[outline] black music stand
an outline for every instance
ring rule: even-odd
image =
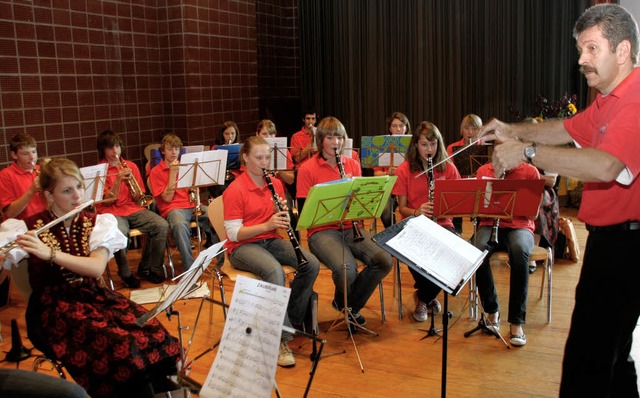
[[[380,247],[406,264],[443,290],[444,294],[442,370],[441,391],[441,397],[446,397],[446,385],[448,341],[448,294],[457,295],[467,282],[473,275],[486,255],[488,251],[481,252],[474,248],[470,251],[476,255],[471,260],[455,252],[462,246],[470,244],[461,238],[438,225],[426,217],[422,215],[417,217],[409,217],[375,235],[373,239]],[[442,263],[426,265],[421,259],[428,256],[429,248],[435,247],[441,249],[438,257]],[[390,241],[396,237],[400,240],[411,239],[416,247],[410,248],[411,242],[407,242],[407,247],[392,245]],[[455,277],[447,275],[453,261],[456,265]],[[414,224],[420,224],[424,227],[404,231],[409,226],[413,227]],[[443,234],[440,238],[438,234]]]
[[[480,217],[498,219],[509,219],[514,217],[533,217],[537,214],[542,197],[542,192],[544,184],[544,180],[520,179],[483,179],[479,180],[436,180],[434,211],[443,216],[469,216],[473,218]],[[465,338],[479,330],[500,339],[509,350],[510,348],[506,341],[499,332],[487,326],[487,320],[483,309],[478,324],[478,325],[470,331],[463,333]],[[478,300],[474,282],[471,284],[473,290],[470,294],[470,305],[476,307]],[[474,224],[474,238],[476,234],[476,224]]]
[[[379,217],[384,208],[382,204],[386,202],[397,177],[381,176],[377,177],[359,177],[315,185],[310,190],[297,225],[298,229],[312,227],[339,222],[342,228],[342,234],[344,239],[344,222],[359,219]],[[344,259],[344,244],[343,247],[343,307],[340,314],[329,328],[330,331],[344,324],[354,347],[362,373],[364,369],[353,335],[352,327],[366,332],[377,337],[377,333],[355,322],[347,299],[347,265]]]
[[[475,177],[477,170],[483,165],[491,162],[491,156],[490,147],[492,150],[492,145],[473,145],[464,150],[465,146],[455,146],[452,148],[454,155],[453,161],[461,176],[468,177]]]

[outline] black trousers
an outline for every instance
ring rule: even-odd
[[[640,295],[637,290],[640,279],[640,258],[636,247],[640,244],[640,230],[633,231],[600,231],[590,232],[586,246],[581,274],[576,290],[574,309],[564,355],[560,397],[638,397],[635,365],[630,355],[632,336],[640,314]]]

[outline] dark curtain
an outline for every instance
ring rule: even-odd
[[[538,94],[552,101],[557,100],[565,93],[578,95],[578,108],[582,109],[587,99],[587,87],[578,69],[576,51],[572,31],[575,21],[590,4],[590,0],[421,0],[299,0],[303,103],[316,109],[320,117],[331,115],[341,119],[357,147],[361,136],[384,134],[386,117],[395,111],[406,113],[414,128],[423,120],[429,120],[439,127],[447,143],[458,139],[460,121],[468,113],[478,114],[485,122],[494,117],[513,122],[515,117],[510,108],[518,111],[525,116],[529,115]]]

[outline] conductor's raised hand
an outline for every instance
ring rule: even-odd
[[[477,139],[487,142],[492,141],[497,144],[506,141],[511,138],[515,138],[515,131],[512,125],[502,122],[499,120],[494,118],[480,128]]]
[[[530,144],[514,139],[508,139],[496,145],[495,146],[492,155],[492,163],[494,167],[495,175],[498,177],[503,175],[507,171],[512,169],[525,162],[524,150],[526,146],[530,145]]]

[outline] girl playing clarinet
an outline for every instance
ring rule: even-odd
[[[391,193],[396,195],[400,214],[405,217],[424,215],[433,218],[432,186],[431,175],[434,180],[443,179],[460,179],[459,172],[451,161],[443,162],[422,176],[416,178],[419,174],[428,169],[429,164],[438,164],[447,157],[446,150],[442,136],[438,128],[430,122],[422,121],[413,135],[407,152],[406,159],[397,169],[396,174],[398,178]],[[415,307],[413,316],[416,321],[427,321],[429,308],[439,313],[442,307],[436,298],[441,289],[411,268],[408,268],[414,278],[416,290],[414,294]],[[454,233],[452,218],[438,218],[437,223]]]

